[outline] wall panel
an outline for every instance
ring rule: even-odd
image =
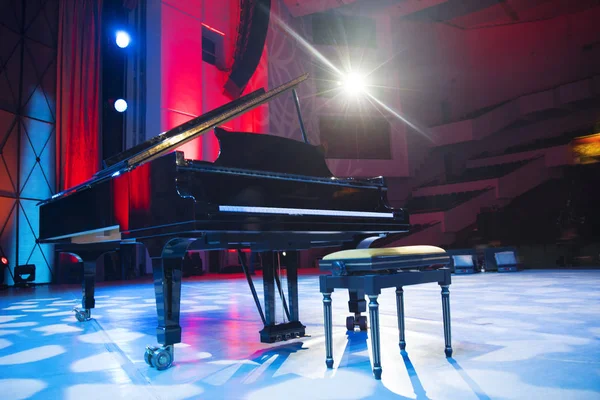
[[[13,284],[11,273],[17,265],[36,264],[36,283],[50,282],[52,278],[51,246],[38,244],[38,201],[46,198],[55,193],[55,116],[57,33],[58,0],[25,1],[7,0],[0,7],[0,256],[8,257],[10,270],[5,272],[5,283]]]

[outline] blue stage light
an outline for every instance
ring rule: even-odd
[[[127,110],[127,102],[123,99],[119,99],[115,101],[114,106],[117,112],[123,112]]]
[[[131,39],[128,33],[124,31],[118,31],[116,34],[116,43],[118,47],[122,48],[126,48],[130,43]]]

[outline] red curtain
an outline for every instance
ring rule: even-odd
[[[101,18],[102,0],[60,0],[57,69],[57,119],[56,123],[57,137],[56,155],[57,185],[60,190],[69,188],[90,178],[99,169],[99,120]]]

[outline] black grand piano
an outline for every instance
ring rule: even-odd
[[[94,289],[97,257],[107,249],[142,242],[151,257],[158,318],[157,337],[160,347],[146,347],[145,362],[158,369],[168,368],[174,360],[173,345],[181,341],[180,310],[182,263],[187,250],[237,249],[261,317],[265,326],[259,336],[264,343],[305,336],[305,328],[298,318],[297,261],[287,262],[288,301],[284,296],[273,255],[281,250],[290,252],[319,247],[368,247],[377,237],[408,231],[408,214],[402,209],[392,209],[387,202],[387,188],[382,177],[370,179],[335,178],[327,167],[324,156],[317,147],[304,142],[275,136],[225,131],[220,125],[284,93],[292,94],[297,102],[295,87],[308,78],[306,74],[270,91],[260,89],[179,126],[104,161],[104,168],[89,180],[40,203],[39,242],[56,244],[57,251],[67,251],[79,255],[84,263],[82,310],[75,310],[79,321],[89,320],[94,306]],[[186,159],[176,148],[212,129],[216,131],[221,153],[214,163]],[[248,248],[263,254],[264,314],[241,251]],[[276,287],[289,321],[278,325],[275,320]]]

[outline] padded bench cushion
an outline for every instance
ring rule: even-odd
[[[444,265],[450,262],[450,258],[444,249],[437,247],[424,245],[422,246],[409,246],[385,248],[374,248],[343,250],[325,256],[319,263],[320,268],[326,270],[332,270],[336,273],[342,273],[346,272],[391,269],[405,269],[436,265]],[[341,267],[346,271],[338,271]]]
[[[445,250],[439,247],[424,245],[419,245],[417,246],[405,246],[401,247],[379,248],[356,249],[344,250],[329,254],[322,259],[325,260],[337,260],[360,259],[372,258],[386,256],[405,256],[409,255],[446,254]]]

